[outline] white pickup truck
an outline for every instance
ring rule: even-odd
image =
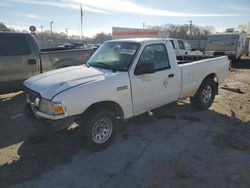
[[[115,40],[106,42],[95,52],[86,65],[75,66],[47,72],[29,79],[24,82],[27,93],[27,109],[39,119],[50,123],[50,126],[55,126],[64,127],[73,120],[79,120],[80,126],[83,130],[83,134],[89,148],[100,149],[104,148],[110,144],[115,134],[116,127],[118,120],[123,120],[133,117],[182,98],[190,97],[192,104],[199,109],[203,110],[209,108],[213,102],[215,95],[218,94],[218,84],[222,82],[227,76],[229,72],[229,61],[226,56],[222,57],[208,59],[192,62],[177,62],[174,50],[169,39],[124,39],[122,40]]]
[[[200,51],[196,50],[195,51],[192,47],[187,41],[181,39],[169,38],[170,42],[171,42],[176,54],[177,59],[184,59],[181,57],[186,56],[201,56],[204,54]]]

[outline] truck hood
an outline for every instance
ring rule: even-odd
[[[51,100],[55,95],[68,89],[84,84],[90,83],[95,81],[102,80],[105,78],[105,72],[111,72],[111,71],[103,69],[99,69],[91,67],[87,68],[84,64],[84,66],[76,66],[68,67],[48,72],[35,76],[25,81],[23,84],[25,87],[40,94],[43,98]]]

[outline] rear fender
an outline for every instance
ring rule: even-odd
[[[53,65],[53,69],[57,69],[66,67],[80,65],[80,63],[73,59],[72,59],[68,58],[70,59],[65,59],[54,63],[56,64]]]

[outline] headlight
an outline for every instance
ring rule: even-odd
[[[62,104],[60,103],[54,103],[48,100],[44,99],[40,99],[39,104],[39,111],[43,112],[50,115],[57,115],[64,114],[64,108]]]

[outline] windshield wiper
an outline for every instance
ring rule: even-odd
[[[106,67],[114,72],[118,71],[116,69],[116,68],[108,64],[100,62],[96,62],[96,64],[102,65],[106,66]]]

